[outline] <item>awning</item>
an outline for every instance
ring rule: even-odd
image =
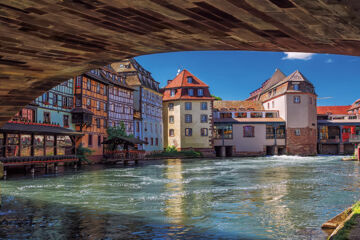
[[[84,113],[92,115],[94,115],[94,113],[89,110],[88,110],[84,108],[80,108],[78,107],[73,109],[72,108],[71,113]]]
[[[102,144],[116,144],[114,145],[129,144],[133,145],[138,144],[147,144],[147,142],[139,139],[137,138],[131,137],[127,137],[119,136],[117,137],[113,137],[115,138],[108,139],[102,142]]]
[[[54,125],[48,124],[26,123],[7,123],[2,127],[0,128],[0,132],[13,133],[24,133],[33,134],[31,133],[38,134],[44,134],[69,135],[83,135],[83,134],[70,129],[61,127]]]

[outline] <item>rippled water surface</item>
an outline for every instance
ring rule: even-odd
[[[94,167],[76,172],[68,171],[64,175],[14,179],[0,182],[1,199],[0,218],[0,238],[81,239],[325,239],[327,235],[320,228],[321,224],[359,199],[360,169],[358,162],[342,162],[340,157],[280,157],[243,158],[198,160],[166,160],[131,168],[104,168]]]

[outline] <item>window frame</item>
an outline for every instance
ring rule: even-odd
[[[192,128],[185,128],[185,136],[190,136],[191,138],[192,134]]]
[[[243,126],[243,137],[246,138],[254,138],[255,136],[255,126],[247,125],[245,126]],[[250,133],[245,130],[247,128],[251,128],[251,133],[249,136],[248,133]]]
[[[300,104],[301,102],[301,96],[295,95],[297,96],[293,96],[293,103],[296,104]],[[298,99],[298,101],[295,100]]]
[[[185,123],[192,123],[192,114],[185,114]]]
[[[206,114],[201,114],[200,117],[200,122],[203,123],[208,123],[208,115]],[[203,121],[203,117],[207,118],[206,119],[206,120]]]
[[[188,96],[194,96],[194,89],[190,88],[188,90]]]
[[[208,128],[201,128],[200,131],[200,135],[203,136],[208,136]],[[206,130],[204,134],[203,133],[204,130]],[[205,133],[206,133],[206,134],[205,135]]]
[[[208,106],[207,102],[201,102],[200,107],[201,105],[200,109],[203,110],[208,110]],[[205,105],[205,109],[204,107]]]
[[[185,102],[185,110],[192,110],[192,102]],[[189,106],[191,107],[188,107]]]

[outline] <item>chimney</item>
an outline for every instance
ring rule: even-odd
[[[168,80],[167,83],[168,84],[170,84],[172,80]]]

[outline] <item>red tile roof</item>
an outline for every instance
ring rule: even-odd
[[[182,100],[214,100],[214,99],[211,95],[209,90],[209,86],[200,80],[195,76],[188,71],[184,70],[178,74],[166,87],[162,89],[163,93],[163,101]],[[188,89],[190,88],[194,88],[194,96],[189,96],[188,93]],[[203,94],[202,96],[198,96],[198,92],[197,91],[198,87],[203,89]],[[192,83],[188,83],[187,79],[190,75],[193,79]],[[171,90],[175,90],[175,94],[174,96],[170,96]]]
[[[187,70],[185,69],[179,73],[165,88],[166,89],[172,88],[189,87],[205,87],[205,88],[209,87],[208,85],[203,82]],[[189,77],[190,75],[193,79],[193,83],[188,83],[187,81],[187,77]]]
[[[348,109],[352,106],[348,105],[346,106],[318,106],[317,109],[317,114],[322,115],[320,114],[325,114],[325,115],[329,113],[335,115],[347,115],[348,113]]]

